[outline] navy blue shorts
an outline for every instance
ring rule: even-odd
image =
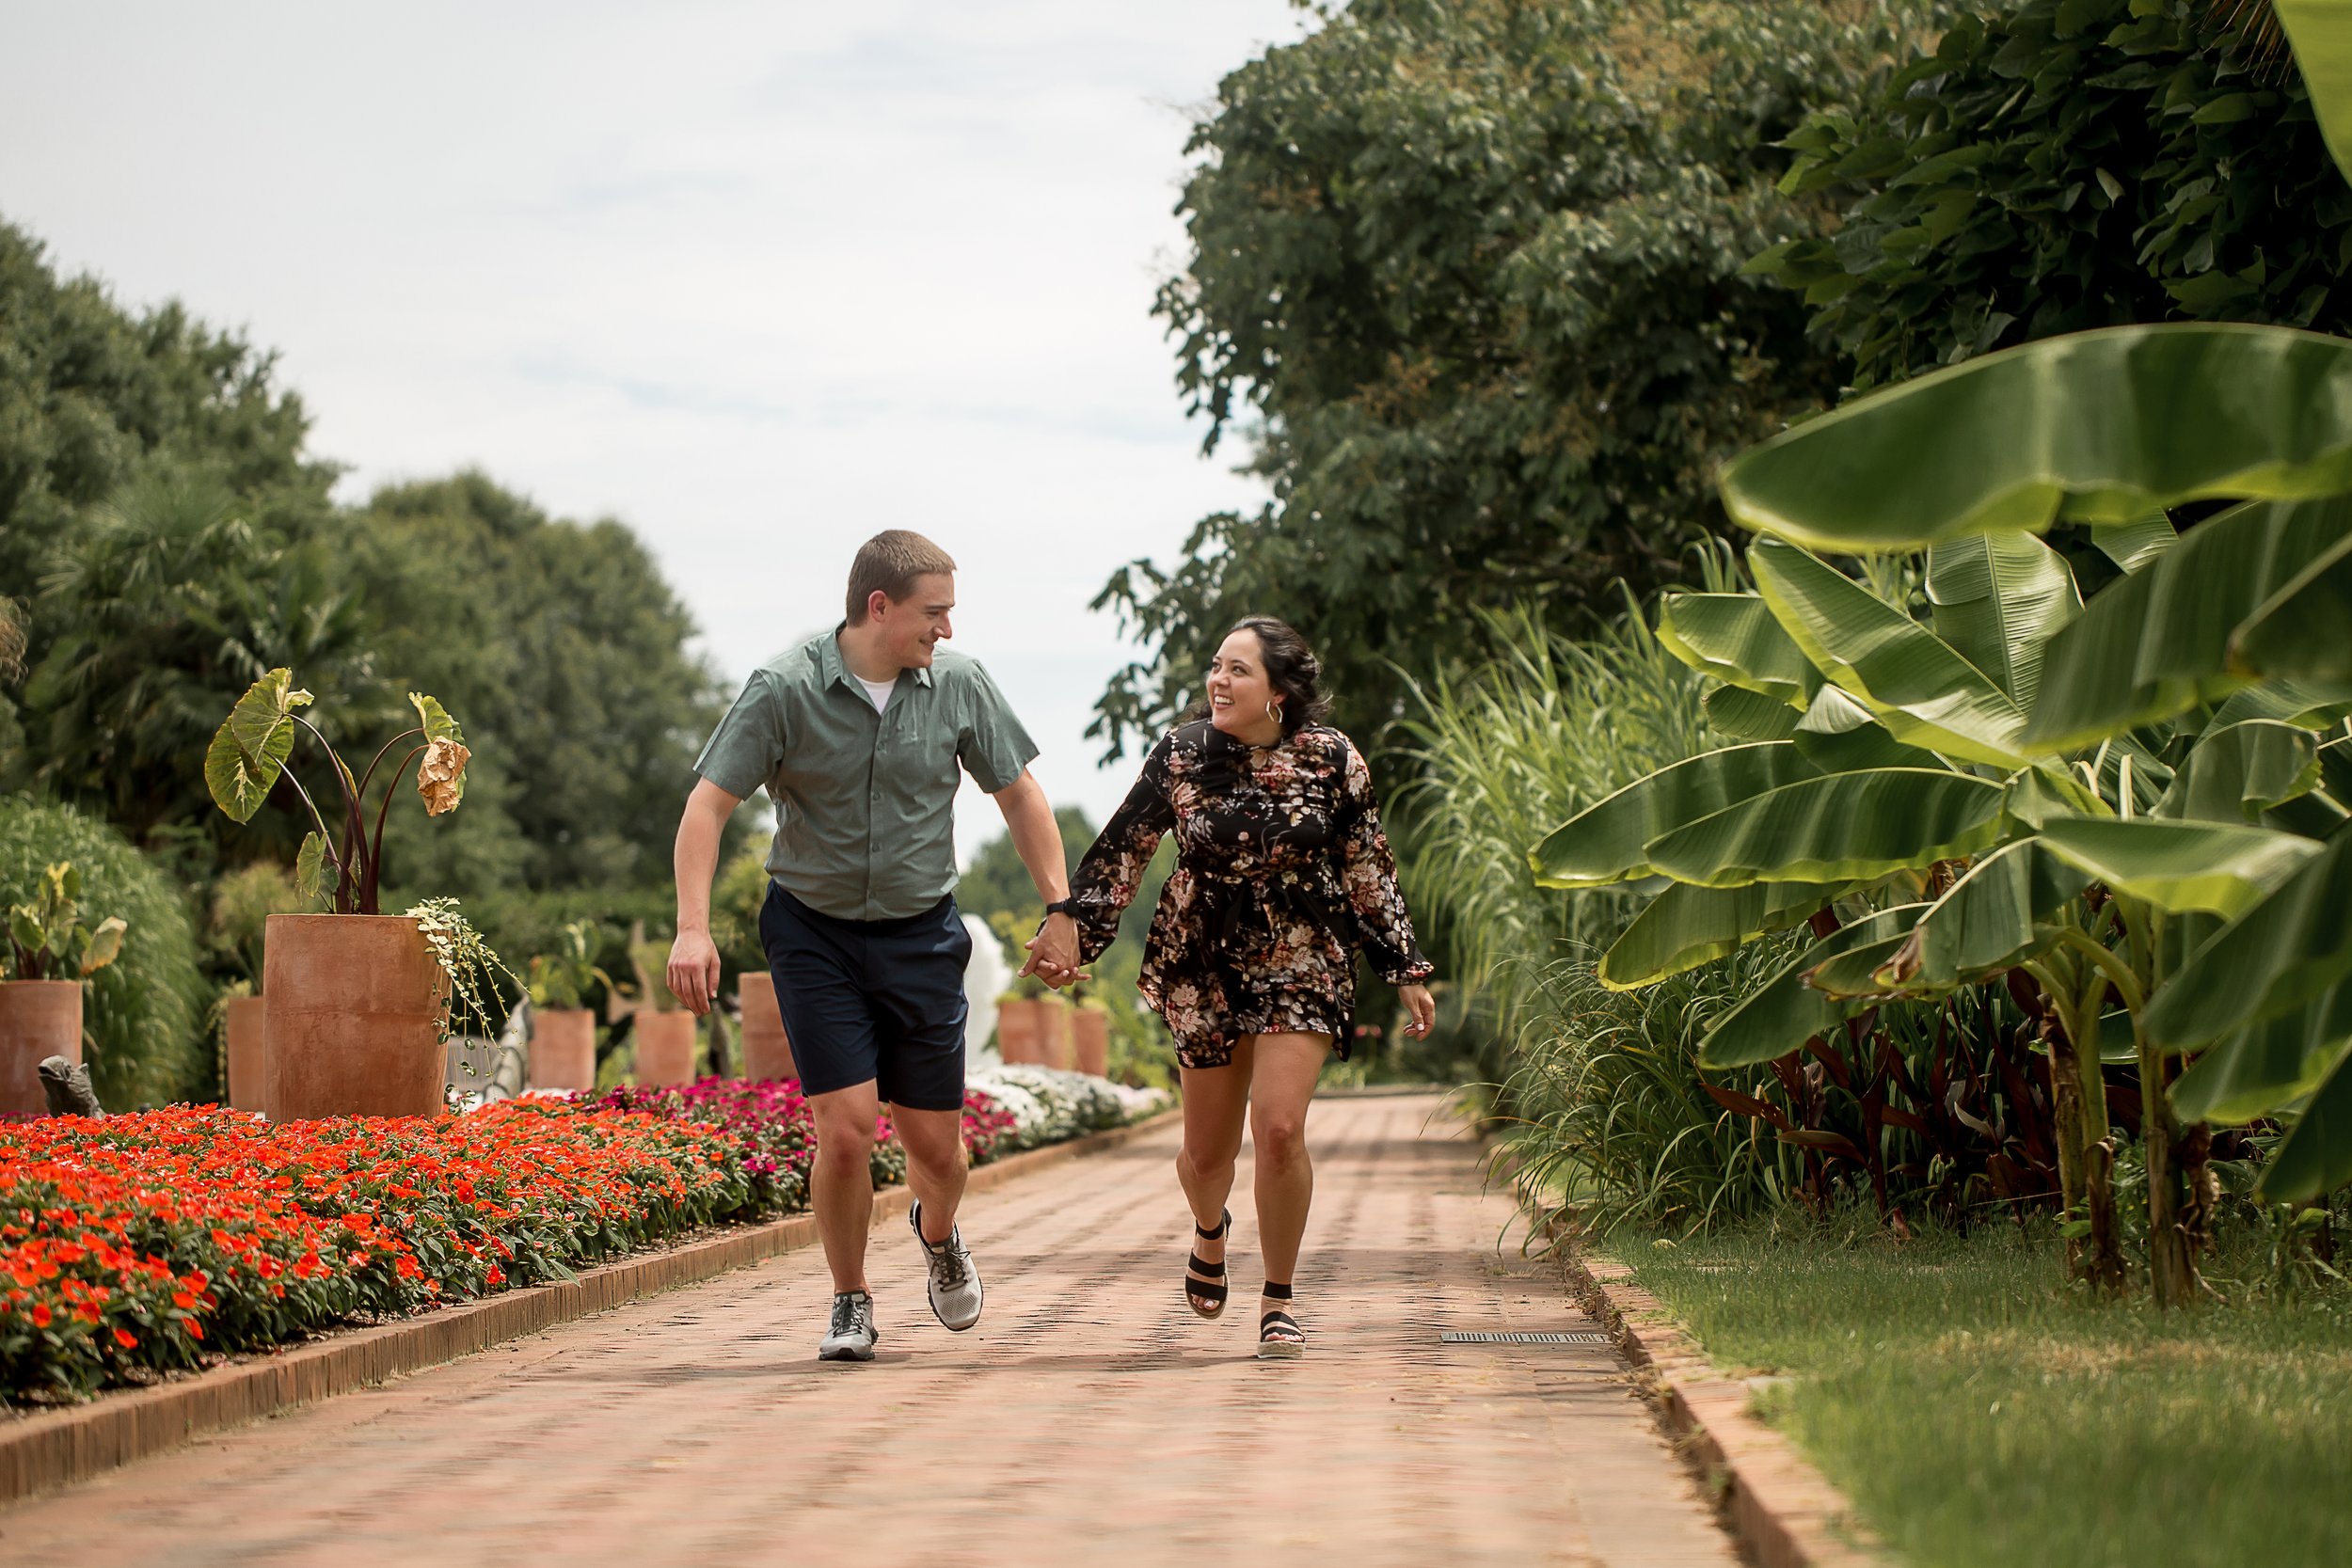
[[[873,1082],[882,1101],[914,1110],[961,1111],[964,1101],[965,1036],[968,1008],[962,977],[974,945],[950,895],[921,914],[893,920],[850,921],[814,911],[772,881],[758,922],[778,1003],[805,1093],[813,1096]]]

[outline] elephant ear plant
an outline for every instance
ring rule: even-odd
[[[120,955],[128,925],[120,917],[107,917],[92,927],[83,920],[80,910],[82,877],[70,862],[48,865],[33,902],[16,904],[8,911],[7,949],[10,963],[9,976],[17,980],[82,979],[111,963]]]
[[[311,692],[294,687],[290,669],[278,668],[266,673],[246,690],[216,732],[205,756],[206,784],[218,808],[240,824],[252,818],[281,779],[293,788],[311,824],[295,859],[294,886],[304,898],[324,898],[337,914],[379,915],[384,831],[401,778],[416,764],[416,790],[429,816],[453,812],[462,800],[469,753],[458,724],[435,698],[413,691],[407,697],[419,722],[388,739],[357,775],[303,711],[314,702]],[[495,976],[511,974],[450,898],[416,904],[403,913],[416,920],[452,988],[447,1025],[465,1025],[485,1034],[494,1028]],[[341,809],[330,817],[288,765],[296,742],[306,733],[324,752],[337,784]],[[397,754],[385,777],[371,817],[369,807],[379,771]]]

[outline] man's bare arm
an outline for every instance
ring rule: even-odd
[[[709,933],[710,895],[725,823],[743,800],[703,779],[697,783],[685,806],[673,851],[677,892],[677,932],[665,975],[671,990],[697,1016],[707,1013],[716,996],[720,976],[720,958]]]
[[[1025,769],[1012,784],[992,796],[1004,817],[1016,850],[1046,903],[1059,902],[1068,896],[1066,860],[1059,829],[1041,785]],[[1076,924],[1064,914],[1050,916],[1039,939],[1030,944],[1031,956],[1021,974],[1038,972],[1057,987],[1079,977]]]

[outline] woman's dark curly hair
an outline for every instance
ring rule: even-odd
[[[1247,630],[1257,636],[1269,683],[1280,698],[1280,721],[1285,736],[1295,735],[1301,728],[1327,721],[1331,705],[1320,689],[1321,663],[1301,634],[1287,623],[1274,617],[1249,616],[1237,621],[1226,635]],[[1207,718],[1210,710],[1205,701],[1195,707],[1187,719]]]

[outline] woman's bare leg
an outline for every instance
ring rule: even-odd
[[[1239,1042],[1230,1066],[1204,1069],[1180,1068],[1183,1091],[1184,1139],[1177,1159],[1177,1174],[1198,1228],[1216,1229],[1232,1191],[1249,1101],[1253,1055],[1249,1038]],[[1195,1253],[1212,1265],[1225,1260],[1227,1237],[1213,1240],[1193,1237]]]
[[[1308,1108],[1320,1069],[1331,1052],[1328,1035],[1283,1032],[1255,1037],[1255,1063],[1250,1090],[1250,1119],[1255,1147],[1255,1194],[1265,1277],[1269,1282],[1292,1282],[1312,1198],[1313,1176],[1304,1134]],[[1291,1309],[1282,1301],[1267,1300],[1260,1310]]]

